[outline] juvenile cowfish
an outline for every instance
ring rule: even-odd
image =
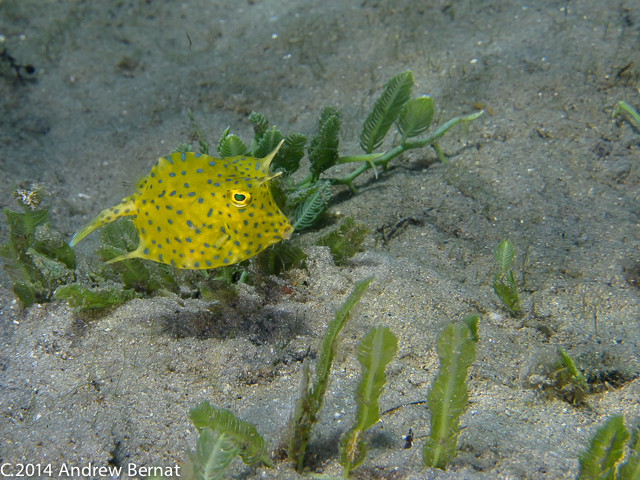
[[[123,199],[121,203],[105,210],[76,233],[70,243],[71,248],[97,228],[120,217],[131,216],[140,238],[137,249],[106,262],[111,263],[130,258],[147,259],[185,269],[208,269],[236,263],[251,257],[273,244],[290,237],[293,228],[274,202],[269,181],[276,176],[269,173],[269,165],[283,142],[263,159],[241,156],[218,159],[199,153],[176,153],[160,158],[148,175],[137,183],[137,193]]]

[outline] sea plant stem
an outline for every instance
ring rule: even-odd
[[[340,157],[337,162],[337,164],[340,164],[354,162],[369,162],[373,161],[377,159],[383,155],[383,153],[375,153],[373,154],[367,154],[350,156]]]
[[[637,110],[625,102],[620,100],[616,105],[612,113],[612,120],[622,111],[626,112],[630,116],[633,121],[631,122],[636,129],[640,129],[640,116]]]
[[[422,148],[428,145],[433,145],[442,162],[443,157],[439,148],[435,145],[435,141],[441,137],[454,126],[460,123],[467,123],[481,116],[485,110],[481,110],[472,114],[460,117],[456,117],[450,120],[437,129],[434,133],[423,139],[403,143],[384,153],[380,153],[361,155],[340,157],[336,163],[340,164],[354,162],[363,162],[362,165],[346,176],[339,178],[331,178],[327,179],[334,185],[338,185],[342,184],[347,185],[355,194],[355,188],[353,185],[353,180],[366,171],[375,166],[381,166],[386,167],[390,160],[407,150],[413,149]],[[313,181],[313,176],[310,174],[298,184],[298,187],[308,186]]]

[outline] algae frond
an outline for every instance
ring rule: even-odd
[[[437,347],[440,363],[438,374],[429,393],[428,402],[431,413],[431,431],[423,449],[423,462],[425,466],[435,467],[444,470],[448,464],[456,455],[460,417],[467,407],[468,401],[468,393],[466,383],[468,369],[475,360],[476,356],[476,343],[478,339],[477,326],[479,315],[472,315],[464,319],[464,324],[457,324],[449,323],[438,337]]]
[[[302,394],[296,405],[291,425],[292,429],[288,452],[289,459],[295,463],[298,472],[303,472],[305,453],[310,438],[312,429],[318,420],[318,414],[323,404],[325,394],[329,381],[331,367],[334,359],[338,340],[338,335],[346,323],[351,310],[359,301],[373,278],[368,278],[355,283],[354,289],[337,312],[334,319],[330,321],[323,337],[319,353],[319,358],[316,364],[316,374],[314,384],[309,389],[309,365],[305,364],[303,371]]]
[[[56,288],[75,281],[75,271],[76,264],[74,252],[64,241],[61,234],[48,226],[48,207],[40,208],[41,189],[37,187],[29,189],[15,189],[14,196],[23,209],[23,213],[12,211],[5,207],[3,211],[9,225],[9,242],[0,245],[0,255],[4,262],[4,268],[13,282],[13,291],[25,308],[32,304],[50,301]]]

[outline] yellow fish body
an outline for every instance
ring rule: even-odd
[[[270,180],[277,175],[269,175],[269,165],[283,142],[266,157],[261,159],[242,156],[219,159],[193,152],[175,153],[159,159],[147,176],[137,183],[137,192],[123,200],[120,204],[104,210],[74,235],[70,243],[71,248],[97,228],[120,217],[130,216],[138,232],[140,241],[137,249],[107,262],[111,263],[130,258],[143,258],[185,269],[208,269],[236,263],[251,257],[273,244],[290,237],[293,228],[274,202],[270,188]]]

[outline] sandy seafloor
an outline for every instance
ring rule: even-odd
[[[176,466],[198,437],[187,417],[188,410],[205,399],[255,424],[275,453],[282,446],[300,381],[303,357],[316,351],[327,323],[357,280],[375,274],[375,280],[344,331],[322,414],[309,449],[313,471],[338,476],[336,440],[354,419],[353,393],[360,373],[354,347],[371,326],[386,325],[399,337],[399,352],[388,370],[388,385],[380,400],[382,410],[425,399],[438,367],[435,337],[447,322],[481,311],[478,358],[469,373],[470,405],[463,417],[458,456],[446,472],[421,467],[422,439],[429,431],[429,411],[425,404],[399,407],[370,430],[371,448],[366,462],[352,473],[355,478],[540,479],[575,478],[579,456],[597,427],[613,414],[623,413],[629,426],[640,412],[640,378],[589,396],[582,407],[542,393],[538,368],[561,346],[585,368],[610,374],[640,371],[639,289],[627,280],[640,256],[639,133],[628,123],[609,119],[617,100],[638,104],[640,1],[548,1],[308,1],[242,0],[238,2],[134,0],[102,1],[0,0],[0,48],[7,48],[18,62],[36,66],[35,80],[20,84],[9,74],[0,78],[0,204],[14,207],[12,186],[40,182],[50,194],[51,224],[68,237],[100,211],[129,193],[123,182],[187,139],[190,131],[186,110],[191,107],[208,137],[215,141],[228,125],[248,142],[253,134],[247,115],[256,109],[285,131],[312,135],[322,106],[337,105],[343,116],[342,155],[360,152],[357,138],[363,119],[387,78],[409,68],[417,81],[413,93],[433,95],[439,124],[480,104],[492,110],[472,124],[464,144],[457,127],[440,142],[450,161],[441,165],[432,149],[415,150],[395,160],[376,182],[371,171],[357,179],[358,195],[340,194],[329,210],[336,216],[351,215],[371,229],[363,251],[345,266],[336,267],[327,251],[312,244],[321,231],[303,234],[308,266],[272,281],[293,287],[266,291],[259,286],[239,286],[240,300],[214,315],[205,301],[165,296],[133,301],[100,315],[77,314],[60,302],[20,308],[4,275],[0,292],[0,463],[33,463],[75,466],[106,465],[109,460],[146,466]],[[516,244],[515,265],[525,316],[511,319],[492,291],[493,247],[506,236]],[[288,462],[277,457],[275,470],[233,462],[230,478],[299,478]],[[385,245],[376,229],[404,219],[413,219]],[[94,234],[77,246],[79,257],[94,255],[100,235]],[[416,438],[411,450],[402,448],[410,427]],[[2,241],[7,239],[7,223],[0,222]]]

